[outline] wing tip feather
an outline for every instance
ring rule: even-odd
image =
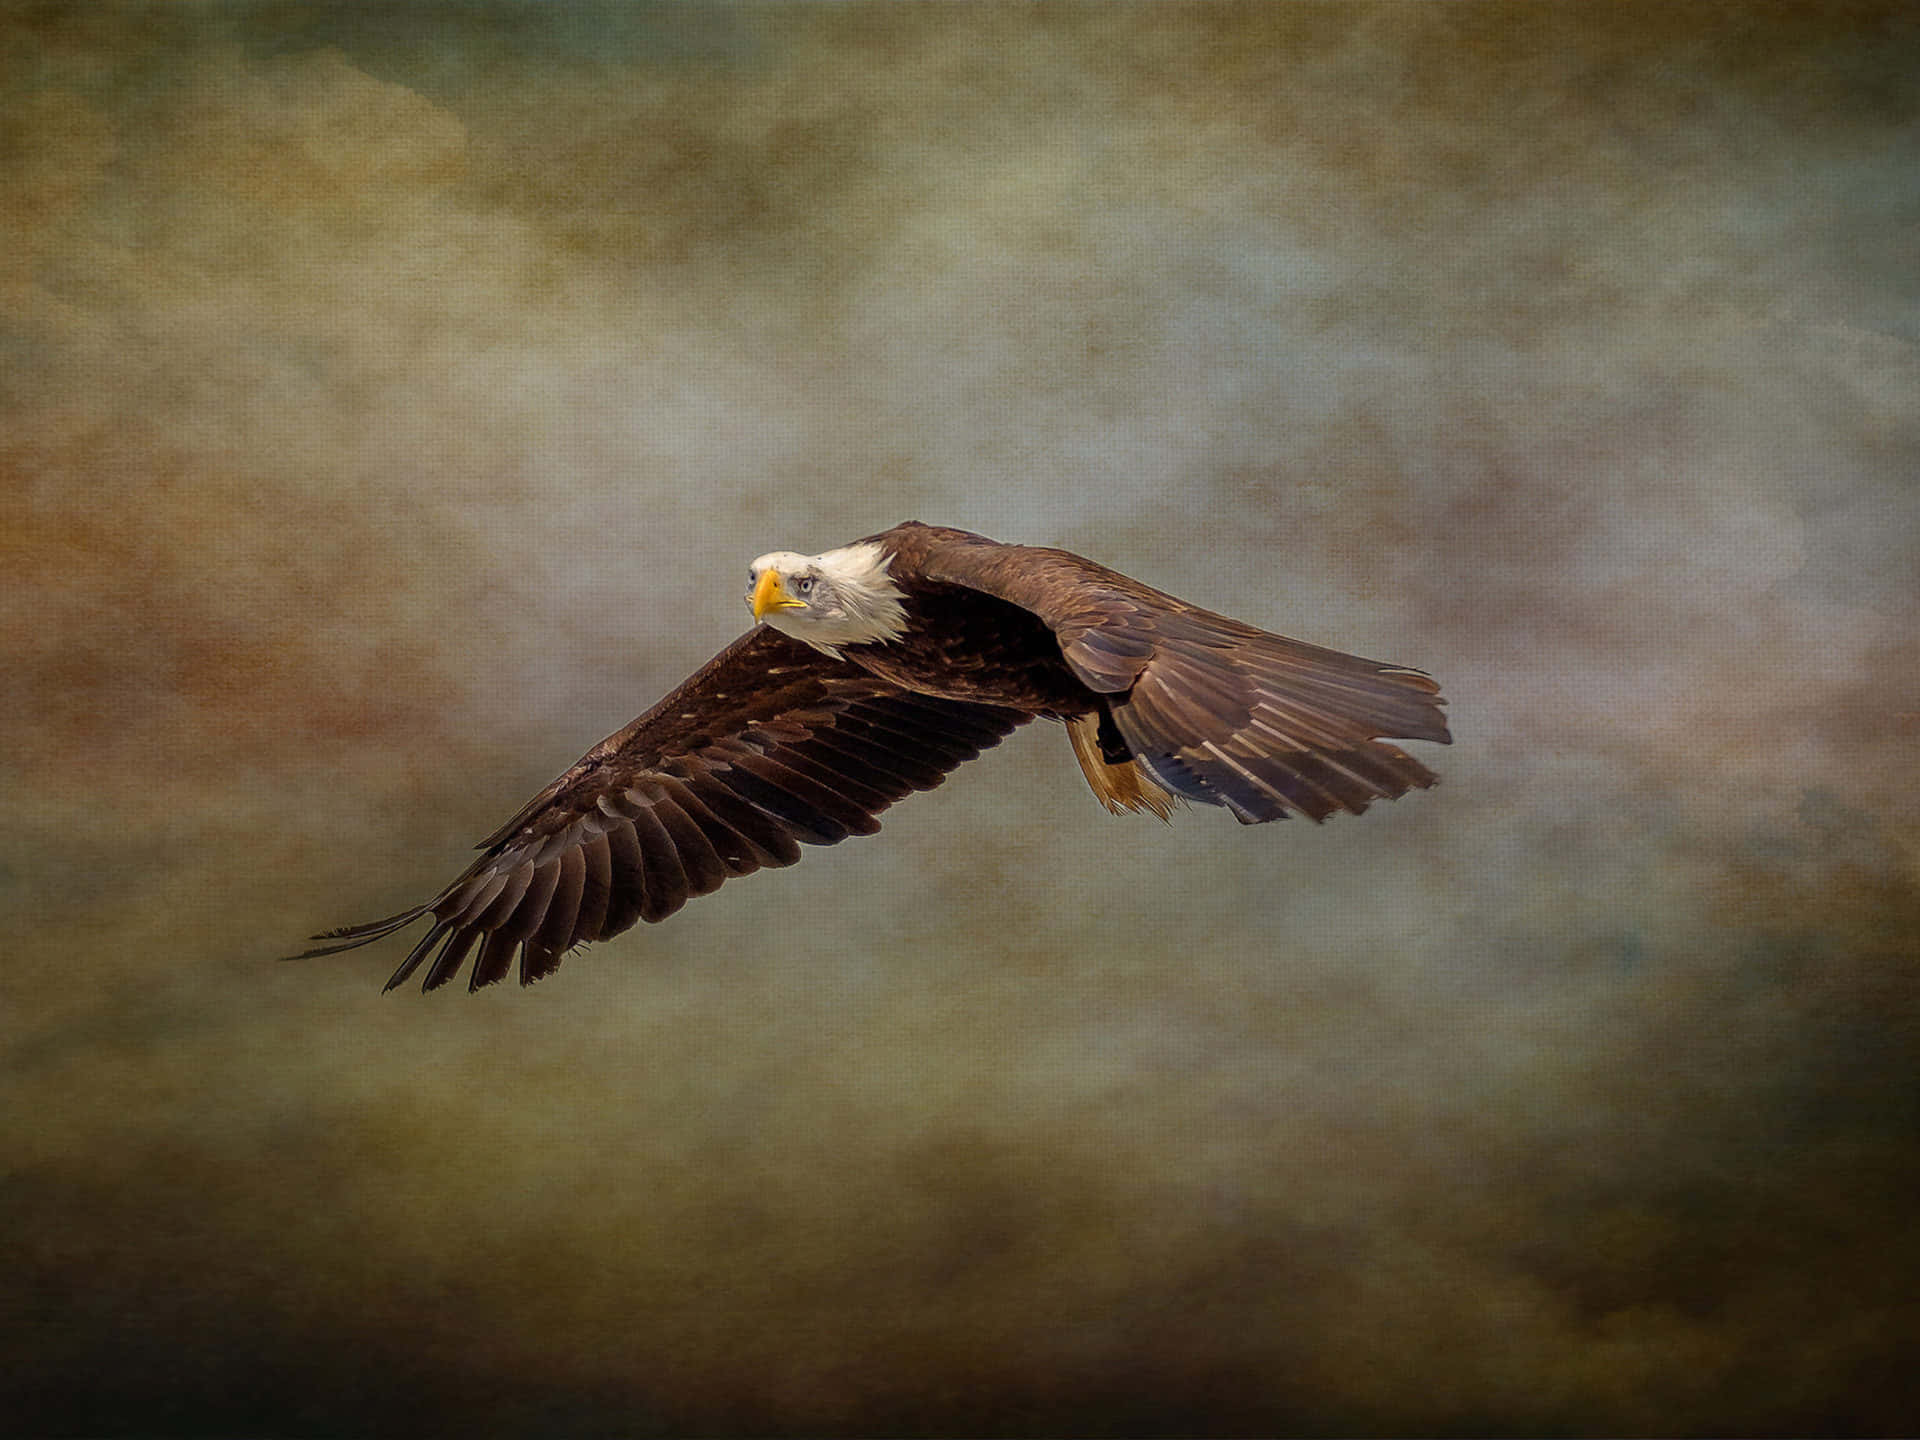
[[[279,957],[287,962],[318,958],[341,953],[371,944],[406,927],[432,911],[432,901],[378,920],[342,926],[317,933],[310,938],[317,941],[335,942],[313,946],[296,954]]]

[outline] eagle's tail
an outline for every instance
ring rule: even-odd
[[[1151,811],[1164,821],[1170,820],[1174,796],[1153,781],[1131,757],[1115,762],[1107,759],[1098,735],[1104,715],[1096,711],[1067,721],[1067,727],[1074,754],[1095,796],[1112,813]]]

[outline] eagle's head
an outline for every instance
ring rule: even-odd
[[[756,620],[838,658],[840,646],[895,640],[908,628],[902,592],[888,573],[889,558],[882,544],[869,541],[809,556],[787,551],[770,552],[751,562],[747,599]]]

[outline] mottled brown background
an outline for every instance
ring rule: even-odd
[[[1911,7],[1367,6],[124,8],[99,4],[5,9],[0,277],[4,994],[0,1425],[80,1434],[1907,1431],[1920,1424],[1916,957],[1920,920],[1920,26]],[[1029,733],[889,817],[887,834],[754,879],[577,959],[535,991],[379,996],[398,949],[280,965],[310,930],[391,911],[435,888],[526,795],[739,631],[745,560],[768,547],[822,548],[910,516],[1079,549],[1218,609],[1442,676],[1458,733],[1439,790],[1323,827],[1108,818],[1086,793],[1058,733]]]

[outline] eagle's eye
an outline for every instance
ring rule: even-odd
[[[811,577],[801,577],[795,585],[799,595],[806,596],[811,594],[815,586],[815,580]]]

